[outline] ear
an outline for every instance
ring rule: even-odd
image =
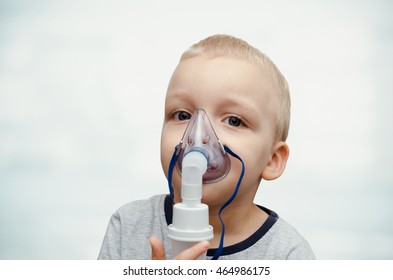
[[[280,141],[281,142],[276,143],[273,148],[272,151],[271,158],[270,160],[262,172],[261,177],[266,180],[272,180],[276,179],[281,176],[285,169],[286,164],[289,156],[289,149],[288,145],[284,142]]]

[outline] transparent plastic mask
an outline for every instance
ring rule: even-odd
[[[205,111],[202,109],[196,109],[194,112],[189,122],[178,148],[178,158],[176,164],[177,168],[181,175],[182,169],[182,163],[184,156],[190,152],[195,151],[201,152],[207,159],[208,163],[207,170],[203,176],[203,183],[211,183],[216,182],[224,178],[228,173],[230,169],[230,160],[222,144],[218,138]]]

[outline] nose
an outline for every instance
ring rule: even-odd
[[[208,164],[208,169],[203,178],[204,183],[211,183],[222,179],[228,174],[230,167],[230,160],[222,144],[218,138],[207,114],[205,110],[201,109],[196,109],[193,114],[190,120],[179,145],[179,156],[176,166],[180,173],[182,169],[182,161],[185,155],[192,151],[197,151],[203,154],[207,158]]]

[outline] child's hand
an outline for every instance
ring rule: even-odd
[[[195,260],[209,249],[210,245],[208,241],[201,241],[195,245],[185,250],[173,259],[178,260]],[[156,237],[152,237],[149,239],[152,249],[152,260],[164,260],[166,259],[165,254],[165,250],[162,241]]]

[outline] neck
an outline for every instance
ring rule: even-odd
[[[234,201],[222,211],[221,216],[225,226],[225,233],[224,246],[232,245],[241,242],[250,236],[259,229],[261,225],[265,222],[268,217],[268,215],[253,203],[237,203]],[[209,223],[213,226],[214,232],[214,237],[211,241],[211,248],[218,248],[221,235],[222,226],[218,216],[219,208],[221,207],[209,207]]]

